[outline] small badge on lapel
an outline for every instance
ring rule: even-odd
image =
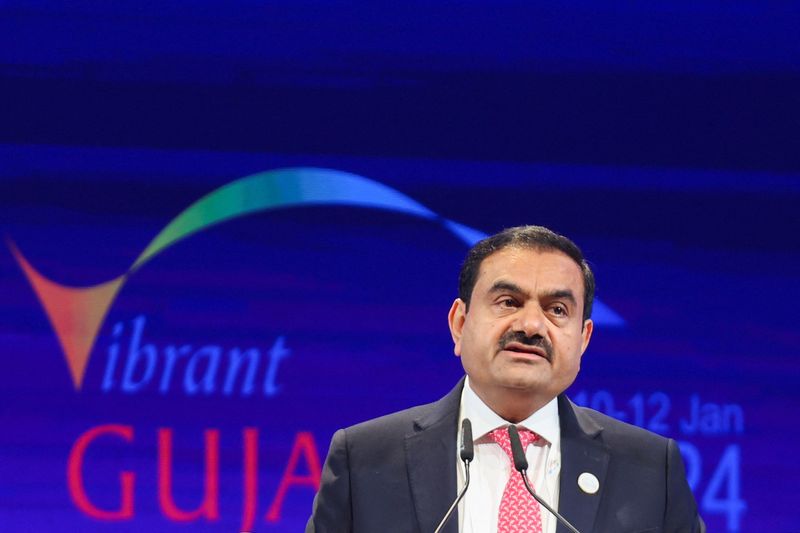
[[[590,472],[585,472],[580,474],[577,481],[580,488],[583,492],[589,494],[594,494],[598,492],[600,486],[598,478]]]

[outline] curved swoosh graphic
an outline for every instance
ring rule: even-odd
[[[45,277],[34,268],[11,239],[7,239],[11,251],[41,302],[63,349],[75,388],[80,389],[93,345],[99,330],[115,297],[129,276],[157,255],[181,240],[217,224],[261,211],[295,206],[322,205],[344,205],[398,212],[440,223],[469,247],[484,237],[485,233],[444,218],[399,191],[367,178],[341,171],[317,168],[286,168],[260,173],[238,179],[214,190],[192,204],[167,224],[146,247],[126,272],[111,280],[90,287],[74,287],[59,284]],[[606,305],[596,300],[592,317],[597,324],[620,325],[625,321]]]

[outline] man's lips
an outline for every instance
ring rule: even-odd
[[[546,350],[538,346],[534,346],[517,342],[510,342],[503,345],[502,349],[506,351],[523,354],[535,355],[543,358],[549,360]]]

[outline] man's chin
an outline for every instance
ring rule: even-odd
[[[549,380],[544,379],[540,376],[533,377],[529,376],[508,376],[503,383],[503,388],[514,393],[525,393],[536,394],[544,390]]]

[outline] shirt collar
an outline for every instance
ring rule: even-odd
[[[472,424],[473,438],[476,441],[482,438],[491,431],[500,427],[507,426],[511,423],[501,417],[482,401],[470,386],[469,377],[467,377],[462,392],[460,410],[459,428],[464,418],[469,418]],[[558,444],[560,440],[560,430],[557,399],[555,398],[544,406],[516,425],[534,432],[551,444]]]

